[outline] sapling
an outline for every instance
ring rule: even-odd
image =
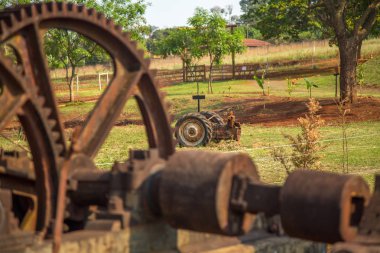
[[[320,151],[324,150],[325,146],[320,143],[321,136],[319,130],[324,125],[324,121],[318,113],[321,108],[318,101],[312,98],[307,102],[308,112],[305,116],[298,119],[299,125],[301,129],[301,133],[295,136],[292,136],[287,134],[283,134],[284,137],[290,141],[292,151],[289,155],[283,147],[272,148],[272,156],[275,161],[279,162],[285,169],[288,174],[295,169],[310,169],[319,170],[321,166],[320,158],[321,159]]]
[[[318,88],[318,85],[311,81],[305,78],[304,79],[306,83],[306,87],[309,92],[309,98],[313,97],[312,96],[312,89],[313,87]]]
[[[254,74],[253,78],[261,89],[264,96],[266,95],[265,92],[265,79],[264,72],[261,78],[260,78],[255,75]]]

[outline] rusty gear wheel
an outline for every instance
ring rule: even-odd
[[[135,96],[143,118],[150,148],[157,149],[161,158],[166,159],[174,152],[173,140],[166,108],[162,101],[163,97],[159,91],[152,74],[149,70],[149,61],[144,59],[144,51],[136,49],[136,43],[130,40],[129,35],[102,14],[83,6],[63,2],[57,3],[51,2],[23,6],[7,9],[0,14],[0,41],[9,45],[14,49],[18,62],[14,63],[5,56],[0,57],[0,82],[4,86],[0,101],[0,131],[16,116],[19,118],[31,149],[34,172],[33,178],[35,185],[34,193],[38,200],[38,213],[37,224],[35,229],[40,235],[44,235],[55,226],[55,233],[61,233],[65,200],[65,183],[73,164],[72,157],[83,157],[88,160],[92,161],[110,131],[126,102],[131,96]],[[54,28],[71,30],[81,34],[96,42],[108,52],[113,60],[114,68],[114,77],[80,130],[76,132],[70,147],[66,147],[66,142],[55,99],[42,43],[44,31]],[[5,172],[0,179],[10,176]]]

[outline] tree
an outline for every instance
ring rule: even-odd
[[[163,57],[166,57],[171,55],[175,55],[180,57],[182,61],[183,65],[183,70],[184,80],[186,80],[186,71],[188,67],[192,65],[194,59],[199,58],[203,55],[198,48],[200,44],[197,44],[199,40],[195,40],[196,36],[195,30],[185,27],[181,28],[171,29],[166,37],[158,43],[158,50]]]
[[[78,67],[85,65],[87,59],[96,54],[101,55],[105,54],[104,50],[94,42],[75,32],[59,29],[50,29],[45,36],[45,49],[50,67],[64,67],[66,80],[69,90],[69,99],[71,103],[74,99],[73,86],[73,81],[77,73],[76,71]]]
[[[321,169],[321,157],[320,152],[324,150],[325,146],[321,145],[320,139],[321,139],[320,129],[325,123],[324,121],[318,113],[321,107],[318,101],[312,98],[310,98],[307,104],[308,110],[307,114],[303,117],[298,118],[299,125],[301,129],[301,133],[297,134],[295,137],[287,134],[283,134],[284,137],[290,141],[292,151],[290,155],[283,147],[274,147],[271,152],[274,160],[279,162],[285,169],[288,175],[295,169],[312,169],[317,170]]]
[[[222,63],[222,58],[233,51],[234,49],[236,53],[238,49],[235,45],[242,45],[242,36],[234,33],[230,33],[226,28],[227,23],[220,13],[214,12],[210,12],[201,8],[197,8],[193,17],[190,18],[188,22],[194,30],[196,37],[195,36],[197,46],[194,50],[194,54],[199,55],[207,55],[209,59],[210,70],[209,71],[208,93],[213,93],[212,84],[212,73],[214,65]],[[235,40],[241,43],[230,43],[231,40]]]
[[[380,0],[355,0],[350,1],[346,0],[335,1],[331,0],[321,0],[310,3],[309,7],[317,18],[324,24],[329,27],[334,31],[334,36],[339,48],[340,58],[340,67],[341,71],[340,80],[340,99],[342,100],[349,99],[350,102],[354,102],[357,95],[356,84],[356,69],[357,67],[363,40],[369,35],[372,28],[374,27],[379,15]]]
[[[250,25],[258,29],[265,40],[269,40],[273,42],[284,42],[299,41],[305,38],[309,39],[314,38],[320,38],[323,36],[321,24],[315,21],[314,17],[310,14],[307,1],[303,0],[293,0],[289,1],[279,0],[241,0],[240,3],[243,13],[241,20],[245,23]]]
[[[53,29],[46,32],[45,37],[45,50],[50,67],[64,67],[66,71],[66,78],[70,93],[70,101],[73,101],[73,79],[75,76],[77,67],[81,66],[89,60],[99,59],[102,61],[109,59],[107,53],[99,46],[94,42],[79,34],[72,31],[61,30],[57,29]],[[87,8],[93,8],[102,13],[107,17],[112,19],[126,31],[131,34],[131,38],[143,44],[144,38],[149,32],[149,28],[146,24],[144,14],[147,7],[145,0],[104,0],[100,1],[94,0],[71,0],[70,2],[86,5]],[[25,0],[0,0],[0,7],[3,8],[17,4],[25,4],[41,1]]]
[[[363,40],[369,35],[373,27],[377,28],[376,23],[379,17],[380,0],[292,0],[288,1],[282,0],[241,0],[240,4],[244,13],[243,18],[256,24],[265,38],[278,38],[284,35],[294,39],[301,38],[300,34],[307,32],[311,32],[317,34],[320,32],[330,37],[331,41],[337,44],[339,48],[341,69],[340,84],[340,96],[341,100],[349,99],[349,101],[354,102],[356,97],[356,69],[360,53]],[[375,33],[379,29],[374,29]]]
[[[147,50],[153,55],[163,55],[163,52],[161,51],[162,47],[162,45],[161,45],[165,39],[169,34],[169,33],[173,28],[166,28],[164,29],[155,29],[151,34],[147,40],[146,43]]]
[[[232,56],[232,65],[233,71],[232,70],[233,78],[234,80],[235,76],[235,55],[243,53],[246,49],[247,48],[244,44],[243,41],[245,36],[245,32],[243,27],[239,28],[234,27],[234,25],[230,25],[230,37],[227,42],[228,46],[228,49]]]
[[[64,67],[66,71],[66,79],[69,89],[70,101],[73,101],[73,81],[75,77],[77,68],[84,65],[86,61],[97,56],[98,59],[108,59],[108,55],[98,44],[75,32],[64,30],[53,29],[47,32],[45,39],[45,50],[49,61],[49,65],[53,67]],[[118,0],[114,1],[108,0],[102,0],[101,2],[94,0],[78,0],[76,1],[70,1],[80,4],[84,4],[89,8],[93,8],[102,13],[107,17],[112,19],[126,31],[130,32],[131,38],[142,42],[147,29],[143,15],[147,6],[143,0],[136,1],[126,0]]]

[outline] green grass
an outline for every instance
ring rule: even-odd
[[[300,130],[296,127],[268,127],[253,125],[243,125],[241,142],[223,142],[199,149],[228,152],[232,151],[247,152],[254,160],[258,167],[263,181],[273,183],[282,183],[286,175],[285,171],[279,163],[274,162],[270,156],[270,146],[286,145],[287,143],[281,133],[295,134]],[[349,169],[351,173],[362,175],[369,182],[373,183],[373,174],[380,171],[380,137],[379,133],[380,122],[349,123],[348,136],[353,138],[348,140],[349,152]],[[101,168],[110,168],[114,161],[121,161],[128,158],[129,149],[144,149],[148,147],[145,132],[144,125],[128,125],[121,127],[114,127],[95,160],[96,164]],[[261,90],[254,80],[240,80],[238,81],[217,82],[213,84],[214,94],[207,94],[207,83],[200,83],[200,94],[206,94],[206,100],[202,102],[202,110],[219,110],[239,101],[244,105],[244,99],[257,99],[257,104],[264,103],[266,98],[261,95]],[[192,100],[191,96],[197,93],[196,83],[184,83],[163,88],[167,95],[167,99],[172,102],[171,112],[178,117],[188,112],[196,112],[196,102]],[[327,145],[322,162],[325,170],[341,172],[341,140],[332,140],[324,143]],[[330,98],[335,96],[335,78],[332,74],[307,78],[317,84],[318,88],[312,90],[313,97],[322,98]],[[94,106],[96,102],[76,102],[60,105],[59,109],[65,120],[86,115]],[[364,77],[367,84],[379,84],[379,68],[380,58],[375,58],[364,65]],[[12,141],[7,140],[0,136],[0,147],[7,149],[21,149],[16,145],[27,146],[26,142],[22,140],[16,130],[12,130],[5,133]],[[285,80],[267,80],[271,95],[281,97],[288,97]],[[322,128],[322,140],[340,139],[341,131],[338,126],[330,125]],[[134,100],[129,100],[125,106],[122,114],[124,118],[133,119],[140,118],[138,108]],[[298,79],[298,84],[291,97],[307,98],[308,94],[304,79]],[[380,89],[371,87],[373,88],[365,88],[360,94],[366,96],[380,97]],[[97,96],[99,91],[95,89],[80,91],[79,96]],[[57,97],[67,96],[66,92],[58,92]],[[68,129],[66,133],[68,137],[72,130]]]
[[[270,154],[271,147],[276,146],[288,145],[287,140],[283,137],[283,133],[294,135],[300,131],[298,127],[268,127],[248,125],[243,125],[242,136],[240,143],[236,142],[222,142],[218,144],[212,143],[209,147],[198,148],[202,150],[207,150],[227,152],[244,152],[249,154],[258,166],[261,177],[264,182],[280,184],[284,181],[286,175],[285,171],[278,162],[274,162]],[[348,124],[349,172],[364,176],[371,184],[373,179],[372,174],[380,172],[380,153],[380,122],[366,122],[362,123]],[[127,158],[129,149],[134,148],[146,148],[147,145],[144,127],[140,126],[131,125],[124,127],[115,127],[100,151],[96,159],[96,163],[103,168],[109,168],[115,160],[123,160]],[[342,145],[341,134],[341,130],[339,126],[326,126],[321,129],[323,143],[327,146],[323,153],[322,163],[324,171],[342,172],[341,164],[342,154],[341,149]],[[181,150],[189,150],[189,148],[182,148]],[[290,147],[286,147],[289,151]]]
[[[243,125],[242,135],[240,143],[227,141],[217,144],[211,142],[211,146],[198,148],[202,150],[207,150],[227,152],[244,152],[249,154],[255,162],[259,169],[262,180],[269,183],[281,184],[284,180],[286,176],[285,171],[278,162],[274,162],[270,155],[271,147],[278,146],[288,145],[287,140],[283,137],[283,133],[294,135],[299,132],[299,127],[270,127],[247,125]],[[378,130],[380,127],[380,122],[365,122],[361,123],[353,123],[348,125],[348,129],[349,169],[350,173],[357,174],[363,176],[371,183],[373,179],[372,175],[380,172],[380,134]],[[111,167],[114,161],[123,161],[128,158],[128,153],[130,149],[146,149],[148,146],[144,126],[140,125],[129,125],[122,127],[114,127],[109,136],[104,143],[95,160],[96,164],[101,168],[107,169]],[[341,166],[342,156],[341,148],[342,144],[340,126],[324,126],[321,130],[323,143],[327,148],[322,152],[323,156],[322,160],[323,170],[337,172],[342,172]],[[0,145],[7,149],[12,149],[13,144],[5,139],[0,137]],[[11,135],[12,140],[20,145],[26,145],[26,143],[18,138],[16,131]],[[183,148],[179,150],[188,150],[188,148]],[[284,146],[289,151],[290,147]]]
[[[378,57],[373,59],[372,59],[363,64],[363,70],[364,80],[365,84],[370,85],[375,85],[380,86],[380,67],[379,69],[380,63],[380,57]]]

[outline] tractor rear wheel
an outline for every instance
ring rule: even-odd
[[[223,118],[218,114],[214,112],[210,111],[203,111],[199,113],[201,114],[207,118],[208,120],[215,124],[220,125],[225,125]]]
[[[206,117],[199,113],[190,113],[183,116],[177,121],[176,126],[175,135],[178,141],[180,146],[189,147],[204,146],[208,144],[212,138],[213,133],[212,124]]]

